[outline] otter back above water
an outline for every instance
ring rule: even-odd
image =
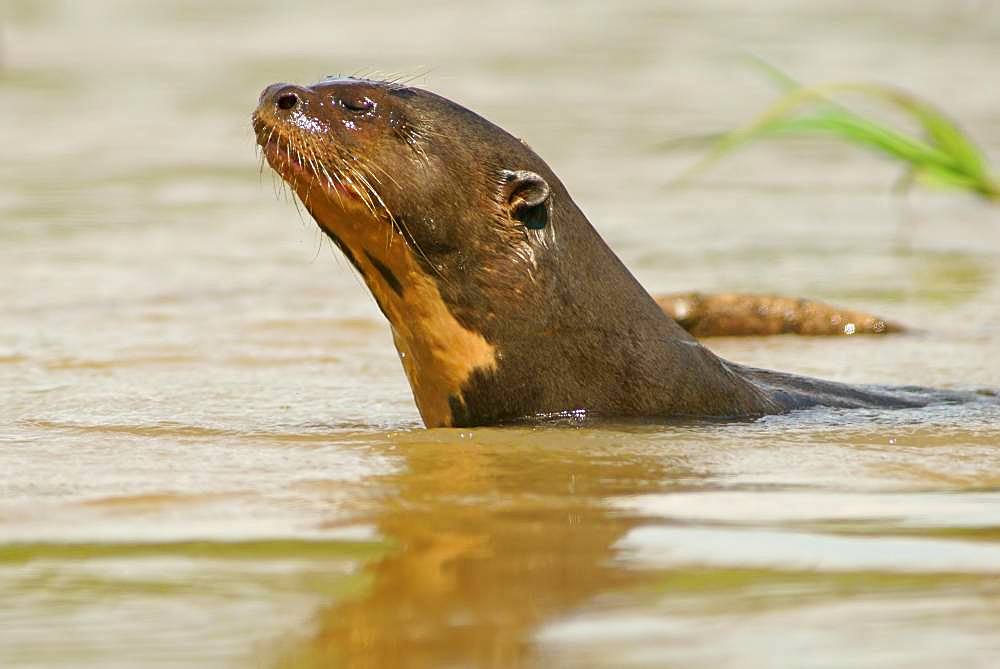
[[[814,406],[895,408],[969,399],[973,395],[912,388],[858,387],[740,366],[715,356],[664,313],[600,237],[547,164],[522,141],[460,105],[430,92],[391,83],[351,78],[326,80],[310,87],[274,83],[262,93],[252,123],[267,162],[288,182],[315,220],[359,272],[388,321],[422,419],[428,427],[485,425],[569,412],[583,412],[608,418],[752,417]]]

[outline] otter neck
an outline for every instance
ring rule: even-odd
[[[606,417],[645,417],[691,415],[741,416],[766,413],[770,407],[763,393],[690,337],[658,307],[575,207],[552,222],[560,226],[558,244],[536,250],[532,271],[511,266],[510,273],[531,278],[504,293],[504,277],[443,281],[402,239],[387,237],[386,225],[373,221],[366,211],[345,211],[338,203],[321,198],[306,199],[311,214],[359,271],[392,328],[394,341],[423,421],[429,427],[488,425],[571,411],[583,411]]]
[[[533,282],[518,301],[493,302],[497,316],[478,329],[496,349],[495,367],[474,371],[462,387],[461,397],[450,400],[453,425],[487,424],[578,410],[609,417],[646,417],[687,415],[743,416],[767,413],[776,407],[763,391],[693,339],[660,309],[574,205],[558,212],[553,224],[559,225],[557,246],[538,250]]]
[[[423,421],[429,427],[445,427],[453,424],[452,401],[462,402],[463,384],[476,372],[488,373],[496,368],[496,348],[478,332],[461,324],[446,304],[439,289],[436,277],[386,221],[374,220],[368,211],[344,206],[336,199],[309,196],[306,189],[302,199],[321,229],[340,249],[362,277],[380,309],[390,323],[394,341]]]

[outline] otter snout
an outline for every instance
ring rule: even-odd
[[[258,104],[258,111],[264,111],[280,115],[301,108],[309,92],[305,87],[279,82],[266,87],[260,94]]]

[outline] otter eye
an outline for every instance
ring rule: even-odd
[[[360,98],[350,98],[342,100],[343,107],[355,112],[366,112],[370,111],[374,108],[375,104],[372,100],[366,97]]]

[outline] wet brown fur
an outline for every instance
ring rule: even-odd
[[[548,165],[520,140],[467,109],[430,92],[377,81],[337,78],[307,88],[276,83],[263,92],[252,122],[268,163],[289,183],[321,227],[353,260],[389,321],[420,412],[428,427],[491,424],[575,411],[612,418],[659,418],[681,416],[743,417],[763,415],[816,404],[840,406],[913,406],[930,400],[907,391],[860,388],[742,367],[717,358],[668,317],[601,239]]]

